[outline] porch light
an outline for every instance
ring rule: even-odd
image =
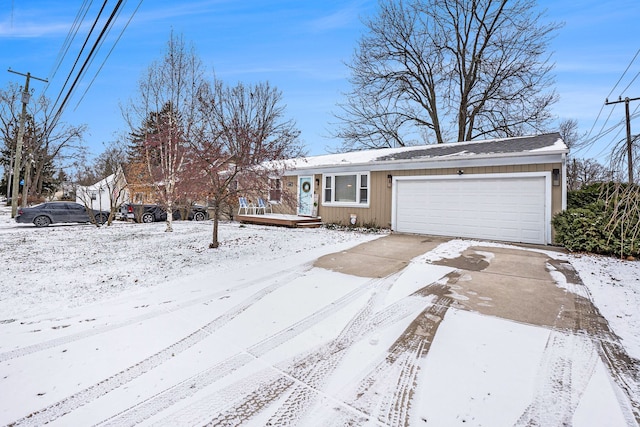
[[[393,175],[389,174],[387,176],[387,186],[390,188],[392,185],[392,176]]]
[[[559,186],[560,184],[560,169],[553,169],[552,172],[552,184],[555,186]]]

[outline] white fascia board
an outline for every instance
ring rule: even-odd
[[[369,162],[316,166],[305,168],[289,169],[285,172],[284,176],[293,176],[303,174],[341,173],[350,172],[377,171],[391,171],[402,170],[482,167],[533,164],[561,163],[565,154],[565,150],[559,150],[555,152],[528,153],[524,154],[520,153],[516,155],[509,153],[505,154],[475,155],[464,158],[459,157],[451,158],[441,157],[437,158],[413,160],[393,160],[377,162]]]

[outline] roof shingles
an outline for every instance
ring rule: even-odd
[[[411,150],[404,151],[382,156],[376,158],[375,161],[406,160],[425,158],[433,158],[463,155],[494,154],[501,154],[525,152],[537,150],[554,146],[560,137],[559,133],[552,133],[535,136],[494,140],[473,142],[461,142],[424,146]]]

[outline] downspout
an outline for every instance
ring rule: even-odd
[[[563,152],[562,157],[562,184],[561,182],[562,188],[561,192],[562,196],[561,208],[563,211],[567,209],[567,154]]]

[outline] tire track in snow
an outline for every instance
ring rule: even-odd
[[[244,395],[237,395],[238,384],[231,385],[225,389],[208,396],[180,411],[162,420],[159,424],[172,424],[179,423],[192,425],[201,423],[201,413],[218,413],[215,417],[209,420],[207,425],[236,425],[248,421],[257,414],[276,404],[275,413],[267,420],[267,425],[297,425],[300,418],[308,409],[318,396],[323,396],[321,389],[354,342],[361,339],[363,335],[386,324],[394,323],[424,307],[430,292],[426,292],[420,296],[409,296],[374,314],[375,309],[384,298],[383,291],[375,293],[359,312],[355,314],[336,338],[318,348],[308,351],[306,356],[297,356],[292,362],[280,363],[275,368],[281,375],[266,383],[259,380],[259,374],[254,381],[245,379],[241,381],[244,385]],[[236,395],[236,403],[222,408],[216,402],[228,394]],[[378,287],[387,288],[396,280],[391,277],[384,282],[377,283]],[[366,417],[351,408],[345,408],[360,420]]]
[[[372,317],[369,310],[354,323],[358,327],[345,330],[343,337],[336,339],[336,345],[330,347],[325,350],[330,356],[321,356],[318,362],[311,361],[310,366],[321,366],[321,369],[314,369],[312,378],[300,378],[304,385],[299,388],[299,397],[294,390],[288,399],[291,408],[287,408],[285,403],[282,408],[282,415],[277,419],[278,413],[270,419],[272,425],[295,425],[296,418],[291,419],[289,415],[294,414],[298,417],[308,411],[313,398],[323,393],[315,392],[313,397],[309,394],[321,388],[329,376],[345,355],[350,346],[363,336],[373,331],[397,322],[411,313],[415,313],[416,309],[421,311],[421,315],[428,311],[440,312],[443,308],[438,306],[438,295],[442,292],[443,286],[438,284],[430,284],[413,294],[378,312]],[[348,419],[353,419],[353,425],[359,425],[364,418],[371,422],[371,414],[347,402],[339,406],[341,410],[349,413]],[[408,401],[400,397],[407,396],[407,391],[412,389],[414,383],[410,382],[405,388],[399,387],[400,391],[391,399],[392,405],[401,412],[407,410]],[[397,357],[411,359],[412,348],[396,346]],[[332,416],[331,420],[324,420],[326,424],[336,425],[337,421]],[[429,301],[433,296],[437,296],[435,301]],[[376,303],[370,303],[370,307],[375,307]],[[323,362],[327,365],[328,369],[322,366]],[[411,306],[414,310],[405,310]],[[402,340],[401,336],[396,343]]]
[[[279,369],[282,374],[269,383],[252,387],[252,391],[246,395],[235,405],[218,414],[206,424],[209,426],[236,425],[249,420],[288,391],[290,391],[289,396],[267,423],[267,425],[290,425],[299,415],[300,406],[310,399],[310,394],[315,391],[320,375],[326,375],[337,362],[335,356],[346,348],[345,336],[371,308],[371,300],[377,296],[374,295],[347,325],[341,332],[337,338],[290,365]]]
[[[134,365],[129,367],[106,379],[51,405],[47,406],[11,423],[11,425],[40,425],[50,422],[75,410],[135,379],[195,345],[209,336],[215,331],[230,321],[267,295],[298,277],[311,267],[304,269],[293,269],[283,278],[279,274],[277,279],[272,279],[273,283],[266,286],[213,320],[182,339]],[[192,305],[191,301],[182,307]],[[206,300],[212,300],[209,295]],[[230,361],[233,367],[234,361]]]
[[[560,315],[564,321],[569,321],[573,326],[574,331],[587,334],[592,340],[596,351],[614,380],[623,392],[625,396],[618,396],[618,400],[627,420],[631,426],[634,422],[640,426],[640,361],[629,356],[620,339],[610,328],[608,322],[593,303],[588,289],[584,284],[571,264],[565,261],[554,260],[549,263],[566,278],[567,285],[572,293],[574,301],[574,310],[563,310]]]
[[[248,348],[245,352],[239,353],[177,384],[162,391],[140,403],[128,408],[97,424],[107,426],[133,426],[138,424],[180,401],[192,396],[197,392],[262,356],[268,352],[300,334],[346,306],[378,284],[381,279],[373,279],[364,283],[335,301],[310,315]]]
[[[448,296],[449,286],[438,284],[430,290],[436,297],[432,304],[424,310],[420,314],[395,342],[389,349],[385,358],[372,367],[368,374],[357,384],[355,388],[345,400],[348,405],[367,415],[386,426],[404,426],[409,425],[410,406],[420,367],[421,360],[427,355],[438,328],[453,300]],[[355,425],[358,421],[353,417],[347,417],[350,423]],[[344,422],[345,414],[339,413],[333,417],[340,417]],[[329,424],[334,422],[334,418],[324,421]],[[376,388],[376,384],[382,384],[382,389]],[[340,408],[334,408],[340,412]]]
[[[538,383],[534,392],[534,399],[514,425],[519,427],[532,426],[566,426],[571,425],[574,414],[593,374],[598,360],[598,354],[592,340],[585,334],[574,334],[552,330],[545,348],[540,367],[536,376]]]
[[[283,379],[289,377],[296,379],[295,383],[274,382],[267,388],[272,399],[265,401],[257,398],[266,388],[257,387],[236,406],[228,409],[210,421],[209,425],[225,425],[232,420],[239,423],[249,421],[251,417],[265,408],[267,404],[272,404],[276,397],[288,393],[282,402],[278,402],[278,407],[268,421],[266,425],[283,426],[298,425],[318,397],[325,396],[321,390],[353,344],[369,332],[380,328],[382,323],[387,324],[394,323],[419,310],[423,311],[426,303],[433,308],[427,299],[441,292],[442,285],[427,285],[421,292],[405,298],[374,314],[378,301],[384,299],[378,294],[373,296],[363,309],[356,314],[335,339],[319,348],[313,350],[307,355],[288,365],[278,366],[283,372]],[[364,420],[370,420],[369,414],[361,412],[358,408],[336,402],[349,419],[355,420],[354,425],[358,425]],[[336,425],[336,418],[324,420],[327,424]],[[405,393],[413,387],[409,384],[404,389]],[[409,350],[398,348],[398,352],[405,352]],[[405,310],[410,305],[414,310]],[[407,402],[400,402],[401,407]],[[260,407],[251,406],[259,403]],[[440,307],[433,311],[441,311]],[[372,323],[372,318],[377,319]]]
[[[291,366],[282,369],[298,381],[288,398],[282,403],[268,421],[268,425],[283,426],[297,425],[298,419],[304,414],[310,403],[320,391],[345,355],[347,350],[362,334],[367,325],[373,310],[383,298],[381,292],[376,292],[346,325],[337,337],[317,350],[313,351],[301,360]],[[385,291],[393,284],[395,278],[386,281],[384,285]]]
[[[192,426],[201,425],[206,425],[211,421],[212,414],[221,413],[246,398],[247,394],[247,390],[262,389],[266,389],[281,377],[281,373],[272,369],[265,369],[263,371],[242,379],[216,393],[211,394],[191,404],[187,407],[173,413],[171,415],[155,421],[152,426],[163,427],[169,425],[188,425]],[[239,419],[230,420],[231,425],[237,425],[241,423]],[[225,423],[218,423],[217,425],[221,426]]]
[[[215,300],[227,295],[231,292],[244,289],[266,281],[282,280],[282,272],[278,272],[258,279],[254,279],[235,287],[231,290],[227,289],[174,305],[173,307],[166,306],[161,309],[156,309],[138,316],[136,316],[125,321],[119,322],[64,336],[2,353],[0,353],[0,363],[9,360],[46,350],[125,327],[150,319],[161,316],[193,306]],[[292,275],[296,277],[311,268],[310,266],[305,266],[301,269],[295,268],[284,271],[286,275],[285,278]]]

